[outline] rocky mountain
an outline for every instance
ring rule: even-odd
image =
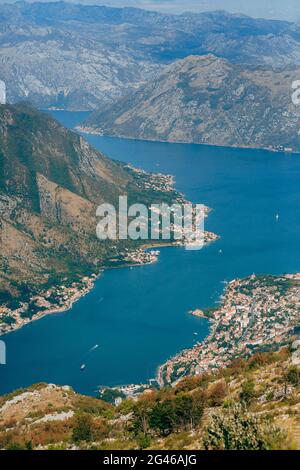
[[[300,108],[294,105],[292,99],[292,84],[300,75],[300,69],[293,68],[282,71],[262,67],[254,69],[232,63],[222,58],[210,54],[203,56],[191,56],[177,61],[166,67],[158,78],[151,81],[129,96],[122,99],[104,112],[95,112],[83,123],[82,128],[88,131],[133,138],[179,142],[191,142],[205,144],[254,147],[289,148],[300,150],[299,126]]]
[[[26,99],[41,107],[53,107],[77,110],[103,108],[133,90],[158,73],[164,65],[191,54],[200,55],[211,53],[237,63],[278,67],[300,64],[300,26],[284,21],[253,19],[246,16],[234,15],[221,11],[196,14],[168,15],[131,8],[112,8],[100,6],[85,6],[61,2],[49,3],[34,3],[18,2],[14,4],[0,5],[0,78],[6,82],[8,90],[8,101],[13,102]]]
[[[0,76],[7,84],[9,102],[17,102],[21,100],[27,100],[40,107],[50,107],[80,110],[93,109],[96,105],[104,107],[112,101],[140,85],[160,67],[142,55],[137,56],[120,42],[112,44],[104,40],[105,34],[103,30],[110,27],[94,11],[84,7],[61,3],[39,4],[29,4],[21,2],[14,5],[0,5]]]
[[[133,398],[125,395],[119,396],[118,407],[98,399],[77,394],[69,387],[50,384],[38,384],[0,397],[0,449],[13,450],[63,450],[67,449],[104,450],[152,449],[185,450],[294,450],[300,448],[300,380],[299,367],[292,364],[291,355],[287,349],[283,349],[278,353],[258,354],[247,360],[239,360],[218,373],[186,378],[174,387],[160,390],[148,389]],[[106,399],[113,403],[118,395],[114,389],[104,391]]]
[[[131,241],[117,242],[112,241],[100,242],[96,236],[96,209],[99,204],[105,202],[117,205],[119,195],[128,195],[129,203],[134,202],[149,204],[153,201],[159,202],[173,200],[177,193],[169,187],[167,191],[152,184],[149,175],[130,168],[124,164],[111,160],[95,150],[80,136],[64,128],[48,114],[44,114],[27,105],[0,105],[0,314],[1,320],[17,321],[10,316],[5,315],[6,309],[15,310],[22,304],[21,316],[44,310],[47,305],[58,300],[53,286],[64,286],[62,296],[66,295],[65,287],[70,286],[84,277],[99,272],[100,268],[113,256],[118,257],[122,249],[130,248]],[[44,303],[43,299],[30,300],[34,294],[47,290],[50,286],[52,290],[51,301]]]

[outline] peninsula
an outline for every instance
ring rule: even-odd
[[[203,343],[197,344],[194,348],[183,351],[168,361],[159,368],[157,379],[160,385],[171,384],[188,375],[200,375],[205,372],[212,372],[227,366],[235,359],[249,356],[257,352],[278,349],[288,343],[295,329],[299,325],[300,315],[300,274],[291,274],[282,276],[257,276],[253,275],[245,279],[237,279],[229,283],[218,307],[204,311],[197,309],[192,313],[197,316],[206,316],[211,322],[211,330],[209,335]]]

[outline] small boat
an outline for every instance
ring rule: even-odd
[[[276,221],[278,222],[280,217],[279,214],[276,214]]]
[[[82,371],[86,368],[86,364],[82,364],[80,368]]]
[[[219,254],[222,254],[223,252],[223,250],[221,248],[219,251]]]
[[[196,332],[193,333],[195,334],[193,335],[198,336],[198,333]]]

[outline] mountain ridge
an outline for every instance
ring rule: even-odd
[[[90,110],[99,107],[103,109],[158,74],[166,64],[191,54],[196,55],[211,53],[237,63],[257,66],[264,65],[281,69],[292,64],[300,64],[300,26],[286,21],[257,19],[217,11],[195,14],[170,15],[130,8],[120,9],[105,7],[76,5],[62,2],[56,3],[22,3],[0,5],[0,78],[8,84],[8,101],[15,102],[26,99],[41,107],[75,110]]]
[[[203,56],[190,56],[174,62],[165,68],[158,78],[148,83],[102,112],[94,112],[80,126],[82,130],[131,138],[216,145],[281,149],[288,148],[296,151],[300,150],[299,129],[300,110],[292,102],[292,84],[299,76],[300,70],[296,68],[283,71],[274,71],[265,66],[259,69],[233,64],[226,59],[210,54]]]

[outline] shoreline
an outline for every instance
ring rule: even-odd
[[[135,268],[150,265],[156,263],[158,260],[159,253],[151,254],[150,255],[145,262],[130,262],[130,260],[124,261],[122,264],[114,266],[113,265],[109,266],[104,265],[100,270],[98,274],[95,273],[90,276],[84,276],[80,281],[84,287],[80,289],[78,285],[67,288],[64,288],[64,296],[68,295],[72,292],[71,296],[66,299],[63,299],[63,304],[56,307],[53,305],[48,307],[50,309],[41,310],[35,314],[30,318],[21,318],[19,310],[2,312],[6,315],[16,319],[16,323],[7,326],[6,330],[0,329],[0,337],[17,331],[24,327],[49,315],[53,315],[67,312],[73,308],[74,304],[90,292],[94,287],[96,282],[106,270],[128,268]],[[154,248],[184,248],[184,244],[170,241],[161,243],[157,242],[153,242],[145,243],[131,252],[129,254],[138,254],[142,252],[146,255],[148,251]],[[212,238],[204,243],[204,247],[218,240],[220,237],[210,232],[204,232],[209,234]],[[47,298],[46,293],[42,291],[34,296],[34,298],[38,298],[38,300],[47,302]]]
[[[98,275],[94,274],[90,276],[84,276],[81,280],[81,282],[86,284],[84,287],[76,292],[67,299],[64,299],[65,304],[55,307],[54,305],[45,310],[41,310],[30,318],[28,317],[17,320],[17,323],[12,324],[10,329],[4,331],[0,329],[0,337],[9,334],[13,333],[32,323],[41,319],[49,315],[53,315],[66,312],[72,309],[75,303],[79,301],[83,297],[89,293],[94,287],[95,282],[100,278],[103,271],[101,271]],[[46,302],[46,298],[43,292],[40,292],[36,297],[43,298]],[[7,312],[7,315],[14,317],[15,312],[18,312],[19,308],[15,311]],[[73,287],[68,290],[75,289],[75,287]]]
[[[82,127],[79,125],[74,126],[74,131],[89,135],[93,135],[101,137],[117,138],[127,140],[156,143],[182,144],[189,145],[195,145],[213,147],[222,148],[226,148],[240,150],[238,149],[253,150],[264,150],[273,153],[281,153],[285,155],[300,155],[300,150],[293,150],[283,149],[281,150],[269,147],[252,145],[227,145],[197,142],[181,140],[168,140],[156,139],[137,137],[133,137],[122,135],[110,134],[106,134],[96,129],[86,127]]]
[[[66,312],[72,309],[74,304],[93,289],[96,280],[100,277],[102,272],[107,269],[112,269],[136,267],[154,263],[158,260],[159,251],[147,252],[153,248],[157,248],[183,246],[188,244],[189,240],[172,241],[154,240],[140,240],[140,245],[133,249],[125,249],[125,254],[119,251],[116,258],[107,259],[99,269],[99,273],[87,274],[78,281],[73,282],[71,286],[66,287],[62,285],[50,287],[45,291],[42,286],[38,293],[35,293],[28,301],[24,302],[20,301],[18,308],[13,310],[6,306],[0,306],[0,337],[13,332],[25,326],[46,316]],[[160,191],[160,184],[165,184],[164,191],[174,191],[177,200],[184,201],[183,195],[174,189],[174,178],[172,175],[154,174],[150,173],[149,176],[157,179],[159,176],[159,183],[153,183],[153,187]],[[210,243],[219,239],[219,236],[211,232],[204,231],[203,247]],[[147,174],[144,170],[137,169],[128,165],[131,170],[143,176]],[[206,218],[210,214],[211,209],[204,205]],[[68,276],[66,275],[65,281],[67,282]]]
[[[271,350],[287,344],[289,338],[299,324],[300,288],[300,273],[277,276],[270,275],[258,276],[253,275],[246,278],[232,280],[226,287],[220,297],[220,304],[214,308],[202,310],[198,308],[188,313],[200,318],[206,318],[211,324],[211,331],[204,341],[180,352],[160,366],[157,371],[156,379],[160,386],[171,385],[175,384],[181,379],[188,375],[197,376],[207,372],[214,372],[229,365],[234,360],[265,350]]]

